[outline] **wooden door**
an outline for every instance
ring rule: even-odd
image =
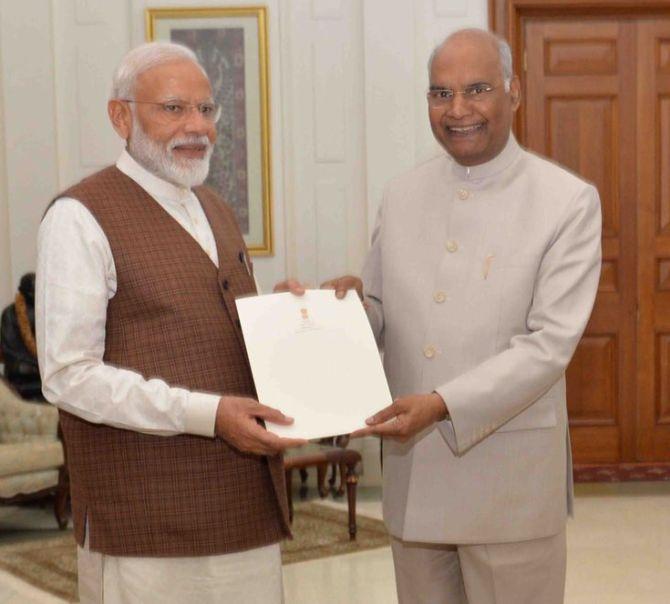
[[[670,461],[670,18],[641,19],[637,24],[638,128],[638,197],[641,202],[638,209],[638,292],[639,316],[637,346],[638,368],[637,378],[638,424],[636,443],[638,461]]]
[[[596,184],[601,196],[603,211],[603,258],[602,275],[593,315],[568,371],[568,405],[575,462],[579,464],[611,464],[670,461],[670,17],[599,17],[591,14],[571,17],[535,17],[525,19],[521,33],[525,59],[524,80],[525,105],[518,124],[521,140],[530,148],[553,158]]]

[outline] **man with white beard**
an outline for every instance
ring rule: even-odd
[[[117,163],[81,181],[57,197],[46,212],[39,234],[36,310],[39,361],[45,397],[59,407],[70,476],[75,535],[78,545],[79,594],[81,602],[251,602],[277,603],[283,600],[279,541],[290,534],[281,451],[302,441],[279,438],[263,429],[262,420],[290,424],[290,418],[257,402],[234,302],[235,297],[256,292],[250,259],[230,209],[214,191],[201,185],[207,174],[221,108],[214,103],[209,79],[191,51],[176,44],[149,43],[132,50],[123,59],[114,77],[108,112],[112,125],[127,144]]]

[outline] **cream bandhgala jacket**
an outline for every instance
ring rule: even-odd
[[[597,189],[555,164],[522,149],[511,135],[503,152],[486,164],[465,168],[445,154],[392,181],[385,192],[363,273],[369,320],[384,352],[385,369],[393,397],[437,391],[445,401],[451,417],[404,443],[384,441],[384,517],[391,534],[406,541],[463,544],[519,541],[549,536],[562,530],[572,503],[572,481],[564,373],[589,318],[597,290],[601,261],[601,212]]]

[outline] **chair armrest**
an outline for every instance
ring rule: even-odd
[[[40,442],[9,444],[0,444],[0,477],[51,469],[56,469],[64,463],[63,447],[59,440],[51,442]]]
[[[56,438],[58,422],[58,409],[49,404],[32,402],[21,399],[4,381],[0,380],[0,442],[20,442],[24,440],[35,440],[34,436]]]

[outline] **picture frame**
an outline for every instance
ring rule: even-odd
[[[269,102],[268,43],[266,7],[258,6],[213,8],[146,8],[145,13],[146,35],[147,41],[171,41],[188,46],[195,52],[211,81],[215,100],[222,105],[222,116],[217,125],[217,139],[211,161],[209,176],[205,182],[219,192],[234,211],[250,253],[257,256],[273,255],[272,202]]]

